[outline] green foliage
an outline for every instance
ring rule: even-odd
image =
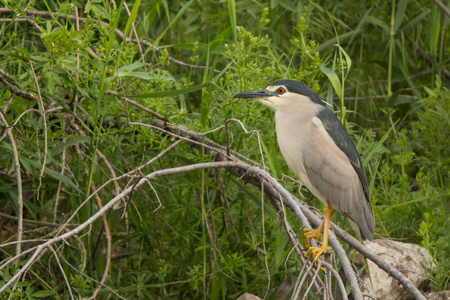
[[[449,283],[450,260],[447,254],[450,250],[448,241],[449,227],[448,212],[450,208],[448,200],[450,194],[448,188],[450,182],[449,171],[449,140],[444,137],[449,137],[450,94],[446,88],[442,88],[438,77],[435,89],[426,88],[430,96],[421,100],[417,105],[416,112],[417,120],[412,122],[411,127],[403,129],[396,134],[396,141],[391,144],[390,159],[381,164],[380,173],[381,183],[378,188],[375,202],[382,204],[378,207],[384,233],[391,237],[407,238],[413,242],[422,244],[432,254],[434,267],[432,275],[438,287],[447,288]]]
[[[83,203],[95,188],[104,206],[117,193],[112,183],[102,187],[111,177],[111,168],[119,176],[136,169],[174,143],[173,137],[139,124],[152,124],[153,116],[125,102],[126,97],[182,126],[202,133],[217,128],[230,119],[238,119],[249,133],[236,122],[228,123],[229,134],[223,129],[208,133],[207,137],[238,152],[255,161],[267,165],[277,179],[290,172],[277,148],[272,112],[255,101],[231,98],[236,92],[262,88],[281,78],[296,79],[311,87],[336,108],[359,149],[369,182],[379,235],[423,245],[433,256],[433,290],[448,289],[450,278],[449,170],[450,100],[448,72],[447,19],[431,1],[401,2],[374,1],[369,8],[365,2],[251,1],[136,1],[127,15],[124,2],[110,1],[16,1],[1,0],[5,7],[15,10],[7,18],[26,16],[25,8],[49,12],[28,22],[0,22],[0,69],[9,75],[0,74],[0,103],[7,126],[3,123],[0,144],[0,186],[2,214],[17,216],[19,208],[13,151],[5,129],[12,128],[22,173],[25,219],[47,224],[24,222],[24,239],[38,239],[21,245],[24,251],[55,235],[53,223],[62,224],[72,216],[71,224],[82,224],[100,208],[94,197]],[[235,298],[244,291],[275,298],[275,291],[287,275],[297,276],[300,266],[275,211],[255,187],[247,186],[225,171],[203,170],[161,177],[135,191],[118,210],[112,210],[107,217],[112,239],[112,261],[105,284],[125,298]],[[46,297],[67,298],[69,284],[76,297],[92,297],[105,270],[106,243],[103,223],[99,219],[90,227],[44,254],[12,292],[15,299],[36,299]],[[132,186],[137,178],[157,170],[211,161],[204,151],[182,142],[139,173],[117,181],[121,189]],[[1,236],[16,240],[17,220],[4,219]],[[1,270],[1,287],[23,264],[19,263]],[[75,21],[62,17],[75,14],[75,7],[85,19],[78,30]],[[14,245],[2,248],[2,261],[15,255]],[[134,29],[143,41],[138,45],[117,35],[115,29],[122,31],[128,39],[135,39]],[[117,297],[108,288],[101,288],[99,298]],[[288,210],[286,215],[297,230],[302,226]],[[298,185],[283,179],[283,184],[296,194]],[[321,205],[306,190],[308,204]],[[16,90],[33,93],[34,99],[18,94]],[[339,225],[349,228],[343,220]]]

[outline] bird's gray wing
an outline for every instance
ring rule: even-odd
[[[318,116],[327,132],[334,141],[341,151],[344,152],[347,157],[352,165],[359,178],[361,182],[366,200],[370,203],[370,199],[368,191],[368,186],[364,170],[357,150],[354,144],[345,128],[340,121],[330,109],[324,109],[319,112]]]
[[[325,108],[313,119],[312,132],[312,139],[305,147],[303,154],[303,164],[311,185],[331,204],[333,208],[343,214],[358,226],[362,239],[372,239],[375,225],[375,220],[367,189],[367,183],[358,153],[346,130],[331,110]]]

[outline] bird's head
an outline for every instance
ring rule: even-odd
[[[248,91],[239,93],[233,96],[235,98],[251,98],[259,100],[262,103],[277,110],[287,110],[307,105],[317,104],[325,107],[325,104],[321,98],[310,88],[295,80],[283,79],[270,84],[266,89]]]

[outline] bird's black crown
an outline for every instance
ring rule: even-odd
[[[278,86],[282,85],[285,86],[288,91],[294,93],[300,94],[308,97],[314,102],[323,105],[325,105],[320,96],[316,93],[310,88],[299,82],[295,80],[287,79],[283,79],[275,82],[270,85],[271,86]]]

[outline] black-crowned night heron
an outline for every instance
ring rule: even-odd
[[[301,180],[304,185],[319,199],[325,204],[324,213],[325,217],[323,223],[316,229],[304,229],[307,249],[306,256],[312,253],[316,264],[317,260],[328,247],[328,235],[330,220],[336,210],[348,218],[353,229],[359,234],[362,239],[373,239],[375,224],[375,218],[369,197],[367,181],[359,155],[344,126],[331,110],[327,108],[325,103],[313,90],[294,80],[280,80],[269,85],[266,89],[242,92],[232,96],[236,98],[254,98],[275,110],[275,116],[277,137],[280,149],[289,167]],[[322,247],[311,247],[310,239],[320,237],[324,233]]]

